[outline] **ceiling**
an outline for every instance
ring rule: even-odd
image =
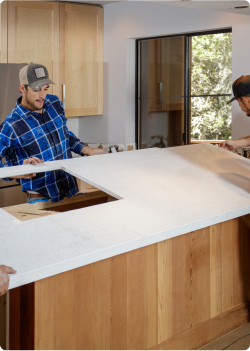
[[[129,1],[146,1],[156,3],[161,3],[167,5],[186,7],[200,9],[204,10],[228,12],[247,15],[250,15],[250,6],[247,0],[236,0],[232,1],[224,0],[216,1],[218,0],[167,0],[163,1],[145,0],[113,0],[115,1],[109,0],[61,0],[64,1],[69,1],[74,2],[94,4],[103,5],[107,5],[113,3]],[[249,6],[249,8],[243,9],[235,9],[236,6]]]

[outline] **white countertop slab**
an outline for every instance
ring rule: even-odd
[[[23,174],[25,167],[28,173],[58,169],[62,169],[116,197],[118,201],[103,204],[22,222],[0,209],[0,263],[11,266],[18,271],[10,280],[10,289],[19,286],[107,258],[221,222],[250,213],[250,161],[237,155],[208,144],[204,144],[162,149],[150,149],[50,162],[37,166],[24,166],[0,169],[0,178]]]

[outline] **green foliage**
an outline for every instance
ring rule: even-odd
[[[232,33],[224,33],[222,34],[215,34],[198,36],[192,37],[192,52],[191,75],[191,95],[229,94],[231,94],[232,62]],[[225,139],[231,138],[231,106],[225,103],[230,99],[227,97],[196,97],[191,99],[191,138],[200,140]]]

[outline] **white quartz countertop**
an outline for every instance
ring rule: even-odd
[[[29,165],[0,169],[0,178],[49,170],[62,169],[115,197],[120,200],[112,202],[22,222],[0,208],[0,264],[10,265],[17,270],[17,274],[11,276],[10,289],[129,251],[250,213],[250,161],[244,158],[209,144],[202,144],[163,149],[149,149],[51,162],[35,166]]]

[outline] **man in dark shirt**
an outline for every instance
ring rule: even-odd
[[[71,132],[67,128],[63,105],[57,96],[47,94],[49,84],[54,84],[49,78],[48,71],[44,65],[31,63],[20,70],[20,90],[22,95],[17,101],[16,107],[0,126],[0,167],[11,166],[26,164],[36,164],[44,162],[72,158],[72,151],[82,156],[86,155],[89,156],[103,154],[107,152],[97,148],[92,148],[82,142]],[[75,178],[62,170],[43,173],[31,174],[26,176],[14,177],[22,186],[22,191],[29,193],[29,198],[34,197],[50,198],[54,202],[60,201],[65,197],[70,197],[78,192],[77,182]],[[1,161],[4,156],[7,164],[3,164]],[[6,181],[11,181],[12,179],[6,179]]]
[[[248,117],[250,117],[250,75],[244,75],[246,76],[242,76],[235,80],[232,86],[234,97],[227,103],[230,103],[236,99],[238,103],[240,108],[245,112]],[[250,146],[250,136],[246,136],[246,137],[235,140],[229,140],[231,139],[226,140],[219,145],[221,147],[226,149],[230,151],[240,148]]]

